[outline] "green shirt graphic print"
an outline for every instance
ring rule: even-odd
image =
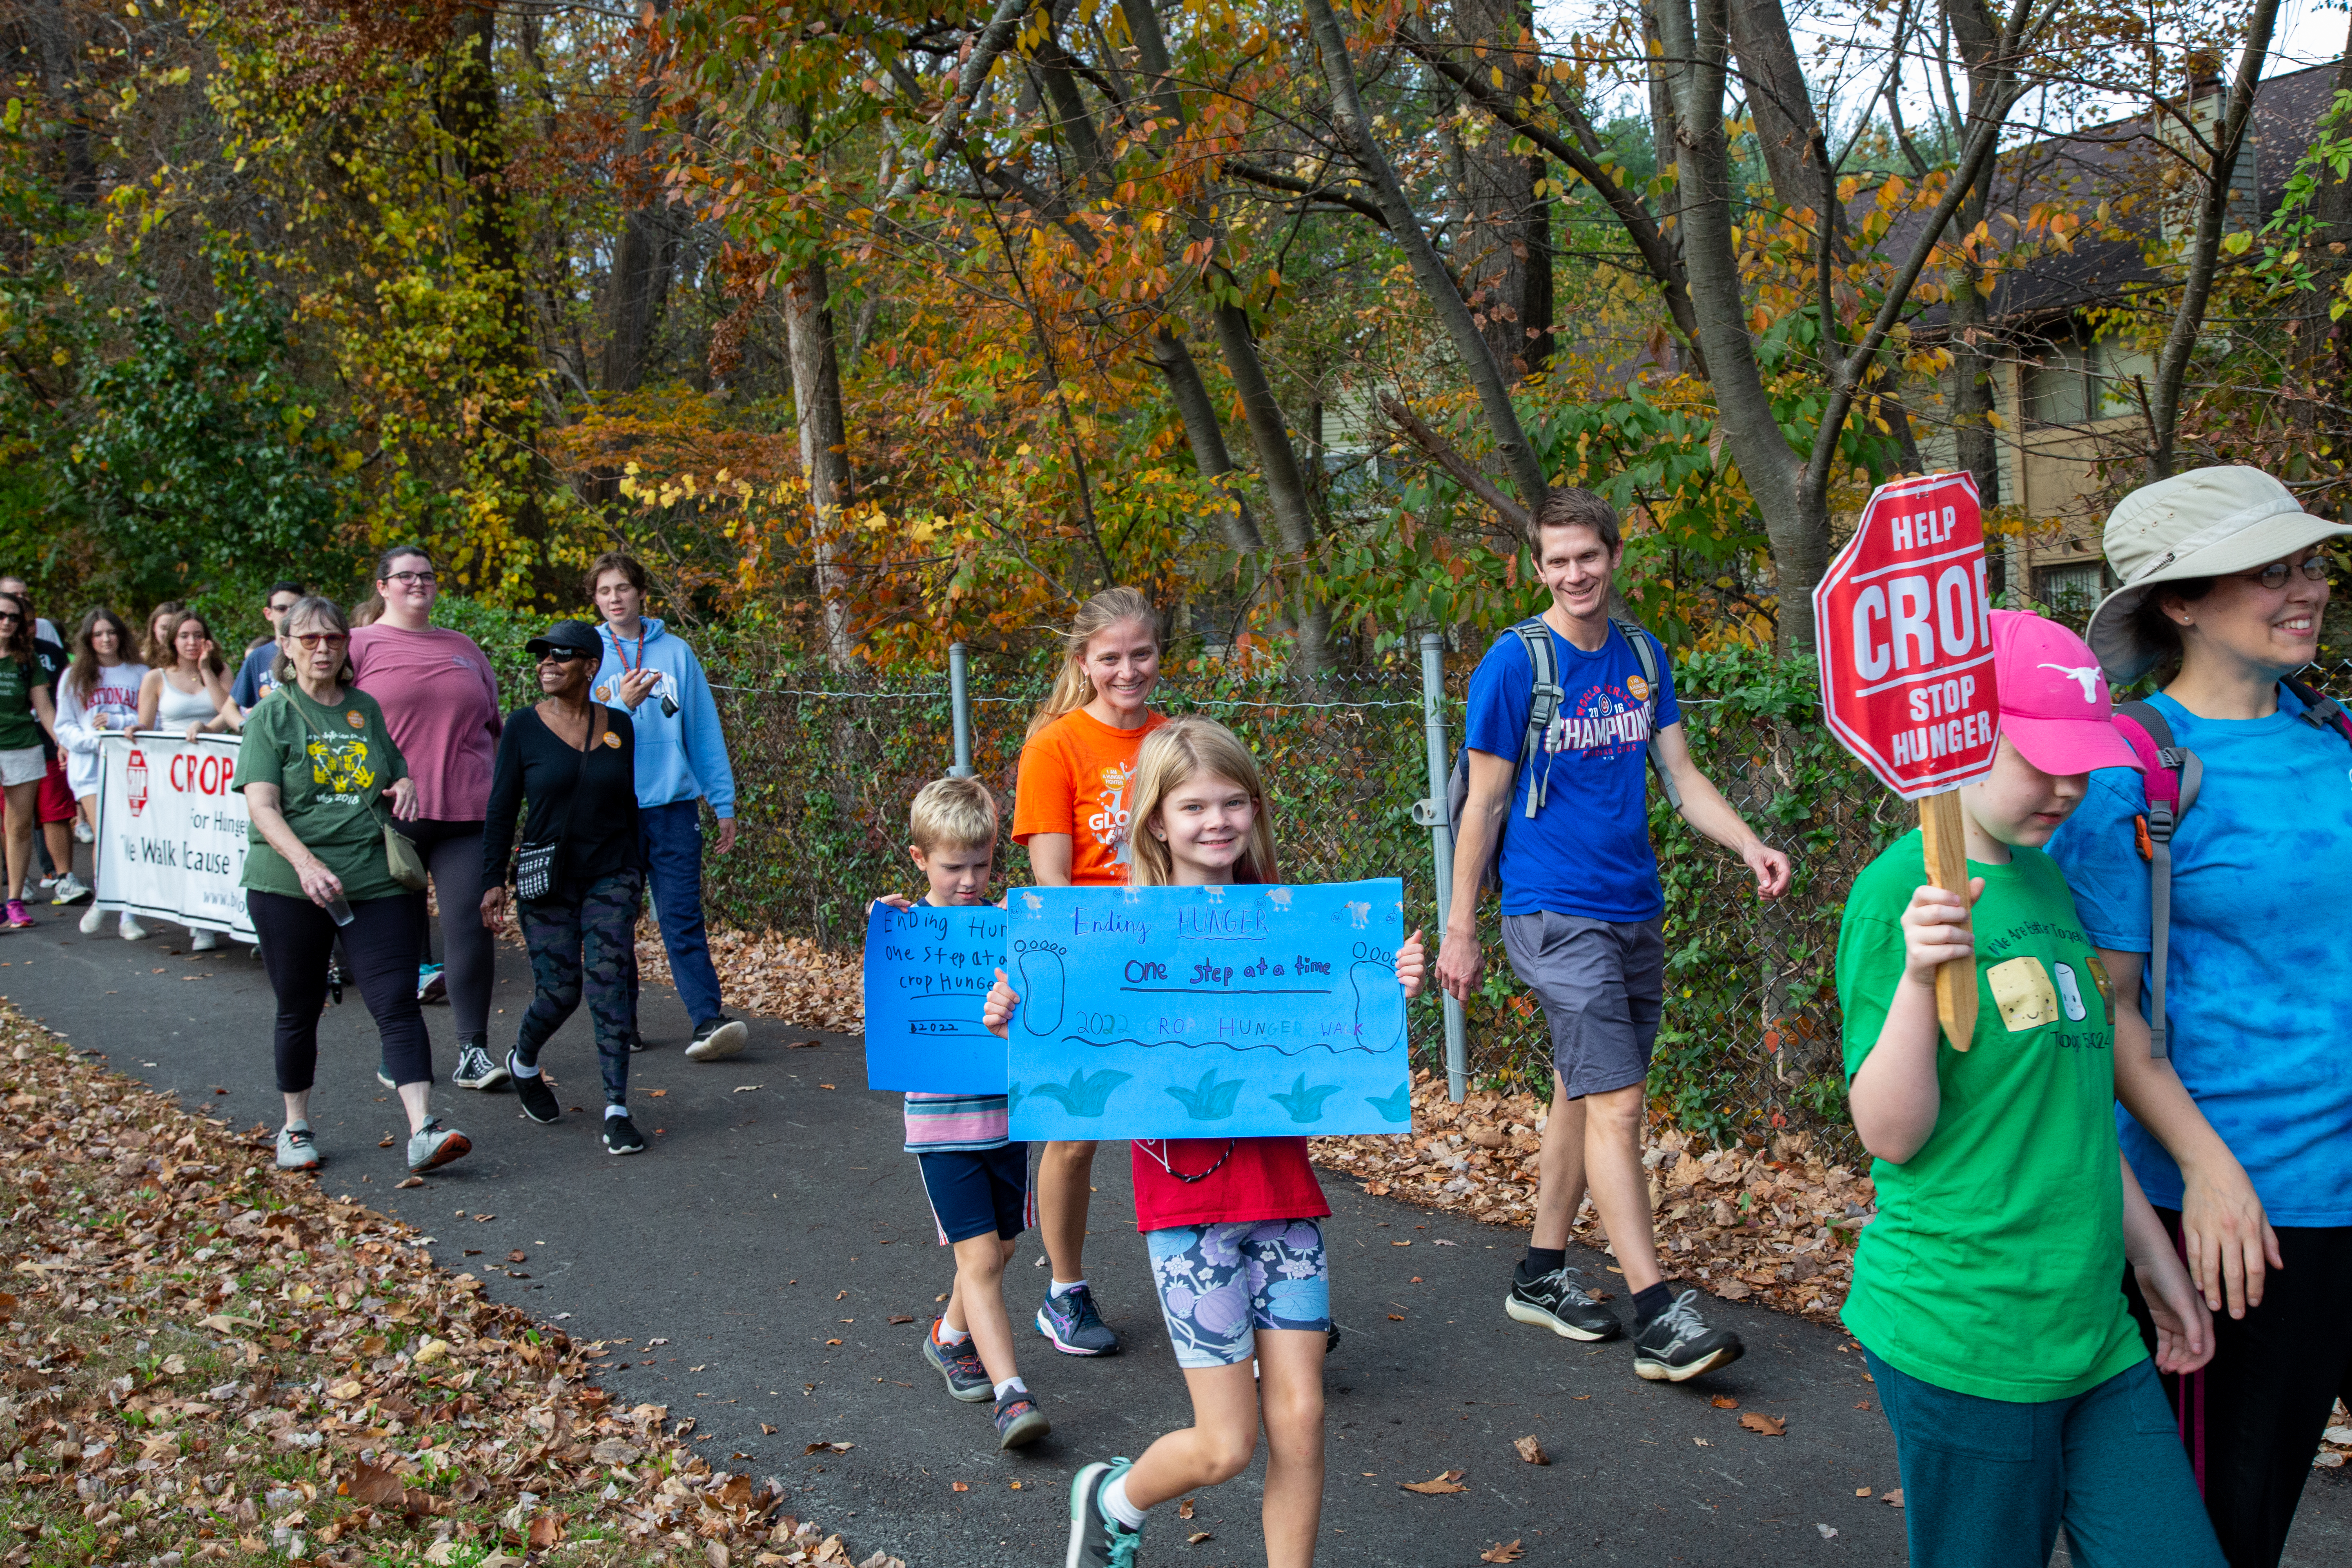
[[[233,788],[268,783],[281,789],[281,809],[294,836],[341,881],[346,900],[353,903],[407,892],[391,875],[382,834],[385,815],[375,803],[407,771],[373,698],[348,687],[337,705],[324,707],[289,684],[267,695],[247,718]],[[292,897],[306,897],[292,867],[266,841],[257,824],[251,830],[243,886]]]
[[[1937,1038],[1938,1118],[1927,1142],[1905,1163],[1874,1163],[1879,1211],[1862,1235],[1843,1320],[1859,1341],[1898,1370],[1948,1390],[1990,1399],[2030,1404],[2074,1396],[2127,1369],[2146,1355],[2122,1296],[2121,1162],[2115,1125],[2111,990],[2059,868],[2039,849],[2016,848],[2008,866],[1969,861],[1969,874],[1987,883],[1970,915],[1978,950],[1979,1021],[1968,1052]],[[1857,879],[1844,913],[1835,972],[1844,1016],[1843,1058],[1849,1082],[1873,1050],[1905,971],[1901,914],[1925,877],[1921,837],[1916,830],[1895,842]]]

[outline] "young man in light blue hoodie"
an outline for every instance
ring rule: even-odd
[[[605,552],[590,566],[585,582],[600,618],[604,653],[593,689],[594,700],[630,714],[635,728],[641,846],[646,878],[677,989],[694,1026],[688,1058],[710,1062],[740,1053],[749,1038],[746,1025],[726,1017],[705,931],[701,882],[703,841],[699,804],[707,798],[718,820],[717,853],[731,851],[737,833],[734,782],[718,713],[704,670],[691,647],[656,620],[642,616],[647,575],[639,562],[624,552]],[[631,963],[631,1012],[635,1012],[636,973]]]

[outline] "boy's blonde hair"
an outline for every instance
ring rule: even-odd
[[[1209,718],[1190,715],[1174,719],[1145,738],[1139,753],[1131,818],[1129,882],[1133,886],[1164,886],[1173,881],[1172,858],[1168,845],[1149,830],[1167,795],[1199,773],[1231,779],[1248,793],[1256,807],[1244,854],[1233,868],[1235,881],[1244,883],[1272,883],[1278,880],[1274,841],[1265,794],[1255,760],[1246,746],[1226,727]]]
[[[991,791],[975,777],[949,777],[931,781],[917,794],[910,807],[908,826],[911,844],[928,854],[940,847],[963,848],[994,845],[998,833],[998,810]]]

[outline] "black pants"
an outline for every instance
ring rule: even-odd
[[[356,984],[380,1032],[383,1070],[397,1084],[433,1081],[430,1042],[416,995],[414,894],[352,902],[352,923],[339,929],[327,911],[309,900],[248,889],[248,907],[277,1004],[275,1050],[278,1088],[286,1094],[309,1090],[314,1083],[320,1013],[327,1002],[329,964],[339,934]]]
[[[2183,1435],[2196,1463],[2201,1415],[2204,1503],[2231,1568],[2276,1568],[2327,1418],[2337,1397],[2352,1403],[2352,1227],[2277,1227],[2284,1269],[2266,1270],[2263,1302],[2240,1320],[2214,1313],[2217,1352],[2202,1373],[2161,1380],[2177,1416],[2189,1398]],[[2126,1269],[2126,1293],[2145,1342],[2153,1349],[2155,1331],[2136,1281]],[[2157,1213],[2177,1244],[2180,1234],[2180,1214],[2161,1208]]]
[[[425,865],[439,902],[445,983],[456,1031],[461,1037],[485,1035],[494,977],[494,938],[479,919],[483,885],[482,821],[418,820],[394,825],[415,845]],[[423,894],[414,896],[415,949],[419,966],[431,961],[431,921]]]

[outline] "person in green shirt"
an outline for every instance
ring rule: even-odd
[[[6,891],[4,922],[9,930],[33,926],[22,895],[32,861],[39,786],[48,766],[43,745],[44,731],[54,732],[55,716],[49,676],[36,658],[34,628],[24,600],[0,594],[0,790],[5,790]]]
[[[276,1069],[287,1117],[276,1145],[278,1169],[310,1170],[320,1163],[306,1114],[317,1062],[317,1036],[334,944],[340,934],[355,982],[380,1031],[383,1080],[395,1087],[410,1121],[407,1168],[417,1173],[467,1154],[471,1142],[431,1113],[431,1045],[415,992],[414,936],[420,896],[401,886],[389,868],[381,802],[404,821],[418,815],[415,788],[374,700],[350,686],[349,626],[339,607],[323,597],[305,597],[280,622],[278,687],[247,715],[233,787],[245,793],[251,836],[242,878],[264,963],[277,999]]]
[[[1857,878],[1844,913],[1836,962],[1853,1124],[1874,1162],[1879,1210],[1862,1235],[1843,1320],[1864,1349],[1897,1447],[1914,1568],[2044,1568],[2063,1525],[2077,1563],[2220,1568],[2223,1562],[2155,1372],[2193,1372],[2213,1353],[2209,1312],[2121,1155],[2115,1126],[2113,994],[2061,871],[2041,848],[2084,796],[2093,768],[2138,765],[2116,731],[2098,662],[2074,634],[2037,616],[1991,611],[2001,731],[1991,773],[1960,790],[1971,899],[1926,884],[1921,835],[1901,837]],[[1939,964],[1974,960],[1979,1020],[1964,1048],[1942,1035],[1934,988]],[[2159,1339],[2153,1366],[2130,1318],[2121,1282],[2127,1260],[2154,1311]]]

